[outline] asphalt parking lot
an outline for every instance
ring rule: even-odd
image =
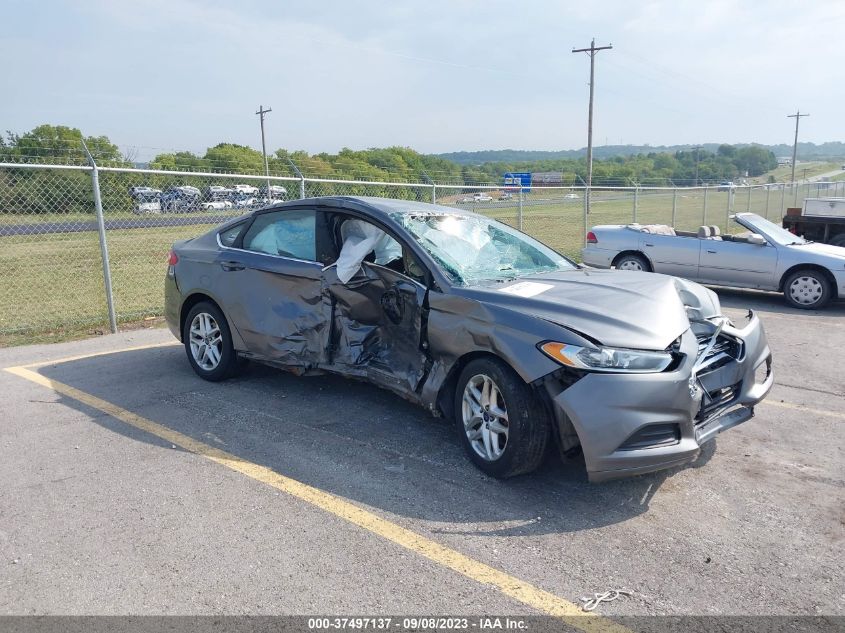
[[[202,382],[190,369],[183,351],[166,330],[144,330],[65,344],[1,349],[0,367],[30,367],[0,374],[0,614],[522,614],[575,612],[582,597],[613,588],[632,593],[598,608],[601,615],[694,614],[845,615],[845,576],[841,557],[845,540],[845,368],[839,355],[845,344],[845,304],[807,314],[786,307],[780,296],[723,290],[726,313],[739,317],[747,306],[760,311],[773,348],[776,385],[754,419],[716,438],[691,467],[604,484],[587,484],[582,462],[548,462],[539,473],[503,482],[486,478],[466,460],[450,425],[382,390],[334,377],[302,378],[259,366],[221,385]]]

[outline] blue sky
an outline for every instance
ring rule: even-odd
[[[139,160],[173,148],[200,151],[222,140],[260,147],[257,105],[273,106],[267,121],[267,145],[316,152],[403,144],[424,152],[505,148],[566,149],[585,146],[589,58],[570,49],[588,45],[591,38],[615,48],[597,56],[595,143],[665,144],[711,142],[792,142],[792,120],[785,117],[798,108],[812,115],[800,122],[802,141],[845,140],[844,3],[840,1],[791,2],[663,1],[546,2],[450,1],[403,2],[151,0],[120,1],[0,0],[0,57],[3,61],[0,128],[23,132],[43,122],[76,126],[88,134],[106,134],[123,148],[135,148]]]

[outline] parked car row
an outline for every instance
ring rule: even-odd
[[[185,212],[204,210],[248,209],[261,205],[284,201],[288,192],[284,187],[272,184],[269,188],[265,185],[260,187],[246,184],[236,184],[229,187],[211,185],[202,190],[191,185],[171,186],[164,191],[146,186],[137,186],[129,188],[129,195],[135,202],[135,213]]]

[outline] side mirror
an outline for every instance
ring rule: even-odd
[[[753,233],[748,236],[747,241],[751,244],[762,246],[766,245],[767,243],[766,239],[759,234]]]

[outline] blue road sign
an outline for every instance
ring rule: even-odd
[[[527,172],[508,172],[503,175],[503,182],[505,190],[512,190],[517,191],[521,188],[523,192],[531,192],[532,174]]]

